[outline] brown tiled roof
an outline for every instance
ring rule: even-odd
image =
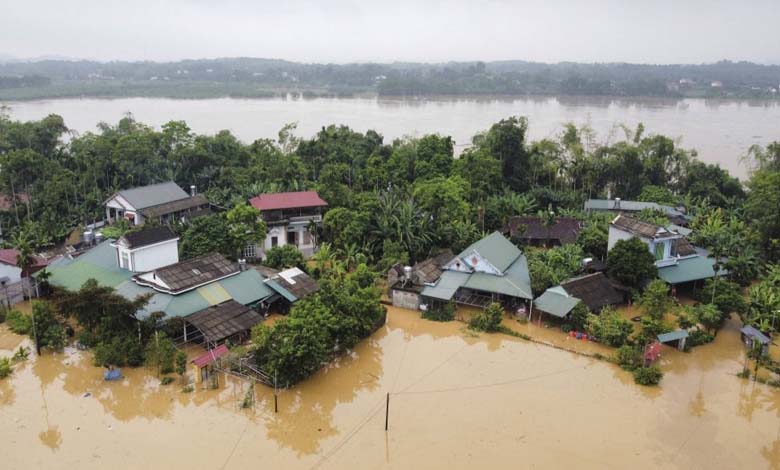
[[[445,251],[431,258],[425,260],[414,265],[412,268],[413,281],[418,284],[433,283],[441,276],[443,266],[454,258],[454,254],[449,250],[445,250]]]
[[[257,265],[253,267],[259,273],[266,278],[271,278],[277,275],[280,271],[276,269],[261,265]]]
[[[581,229],[581,224],[579,220],[569,217],[560,217],[556,218],[555,224],[549,227],[549,236],[548,229],[545,225],[541,217],[524,217],[516,216],[510,218],[504,230],[511,237],[517,235],[519,226],[526,226],[525,231],[518,235],[523,239],[528,240],[557,240],[562,244],[574,243]]]
[[[316,292],[319,288],[318,283],[305,272],[293,277],[294,285],[281,276],[275,277],[274,280],[280,284],[285,289],[299,299],[301,299]]]
[[[662,227],[631,217],[623,215],[619,215],[613,220],[612,225],[630,233],[644,237],[653,239],[666,238],[679,235]]]
[[[687,256],[696,255],[697,252],[691,243],[684,238],[681,238],[674,240],[674,248],[677,255],[682,256]]]
[[[204,336],[206,342],[218,342],[241,332],[249,330],[263,320],[262,316],[253,310],[233,300],[229,300],[220,304],[199,311],[185,317],[185,321],[196,327]]]
[[[155,271],[155,276],[169,286],[171,293],[175,294],[188,290],[197,286],[217,280],[239,272],[239,267],[218,253],[211,253],[161,268]]]
[[[161,216],[190,209],[197,209],[208,205],[208,201],[204,194],[198,194],[194,196],[181,199],[160,204],[143,209],[141,213],[146,217],[152,218]]]
[[[586,304],[591,311],[597,312],[606,306],[618,304],[623,301],[623,297],[613,286],[608,278],[601,272],[590,274],[573,278],[561,283],[561,285],[568,294],[581,300]]]
[[[137,231],[126,232],[119,240],[124,240],[127,247],[132,249],[157,243],[177,238],[177,235],[172,232],[168,227],[162,226],[157,227],[151,227],[143,228]]]

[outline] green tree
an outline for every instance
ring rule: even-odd
[[[145,354],[145,361],[147,366],[156,370],[158,375],[164,375],[174,371],[177,350],[172,340],[162,333],[156,332],[152,338],[151,338],[146,347]]]
[[[302,253],[293,245],[284,245],[271,248],[266,253],[266,259],[264,264],[272,268],[281,270],[294,267],[303,268],[305,267],[305,261]]]
[[[663,280],[659,279],[655,279],[648,284],[637,302],[644,314],[656,320],[662,320],[665,313],[669,312],[674,304],[673,300],[669,295],[669,288]]]
[[[625,345],[633,329],[633,326],[630,321],[623,318],[620,315],[615,309],[608,307],[601,311],[599,315],[589,315],[587,323],[588,328],[588,332],[600,341],[612,347],[619,347]]]
[[[203,255],[214,252],[218,252],[228,256],[235,256],[235,245],[228,235],[229,231],[228,225],[224,217],[219,214],[214,215],[199,217],[193,220],[188,224],[181,237],[181,241],[180,250],[183,258],[189,258]]]
[[[767,258],[772,262],[780,261],[780,172],[759,171],[752,176],[747,185],[749,190],[747,200],[744,206],[746,219],[751,221],[751,223],[759,233],[762,247]]]
[[[229,210],[226,214],[226,219],[229,237],[234,256],[240,257],[246,247],[251,244],[255,244],[264,240],[266,235],[266,224],[260,217],[260,211],[245,203],[242,203]]]
[[[36,348],[40,354],[41,348],[47,348],[58,351],[64,347],[66,342],[66,333],[54,310],[49,302],[38,300],[32,302],[32,336],[36,344]]]
[[[175,355],[175,371],[180,377],[181,382],[186,383],[187,354],[183,351],[177,351]]]
[[[504,308],[499,303],[493,302],[486,308],[473,317],[469,323],[470,327],[478,331],[489,332],[494,332],[499,331],[504,314]]]
[[[654,255],[648,249],[647,245],[638,238],[634,237],[628,240],[618,240],[608,253],[607,258],[607,272],[610,277],[625,285],[636,289],[644,280],[654,278],[657,274]]]

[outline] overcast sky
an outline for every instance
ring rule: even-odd
[[[0,0],[0,54],[23,58],[54,55],[101,60],[165,60],[244,56],[285,59],[304,62],[493,60],[518,59],[549,62],[568,61],[588,62],[697,63],[728,59],[780,64],[780,0],[522,0],[450,1],[416,0],[272,0],[101,0],[97,1],[61,0]]]

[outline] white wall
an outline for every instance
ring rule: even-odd
[[[17,282],[21,280],[21,274],[22,270],[18,267],[9,265],[4,263],[0,263],[0,277],[8,277],[9,279],[8,284]]]
[[[635,235],[625,231],[616,228],[610,225],[609,229],[608,244],[608,250],[611,250],[616,243],[620,240],[629,240],[635,237]],[[650,242],[648,239],[641,237],[636,237],[641,239],[648,247],[648,250],[650,250]]]
[[[128,249],[120,245],[116,245],[118,253],[120,266],[122,265],[123,254],[128,254],[130,265],[126,268],[134,272],[145,272],[150,271],[179,262],[178,253],[178,239],[173,239],[160,243],[132,249]]]

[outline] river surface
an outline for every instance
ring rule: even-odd
[[[184,120],[198,133],[214,133],[227,128],[245,142],[260,138],[274,138],[285,123],[297,122],[299,136],[310,137],[325,125],[344,124],[360,131],[376,130],[389,141],[399,137],[438,133],[452,136],[460,150],[470,143],[472,136],[501,119],[515,115],[528,116],[530,123],[530,138],[535,139],[553,137],[560,133],[564,123],[588,124],[596,131],[598,143],[613,141],[626,135],[617,125],[623,124],[633,129],[641,122],[645,124],[648,133],[664,134],[679,140],[684,147],[696,149],[703,161],[719,164],[737,176],[744,177],[746,172],[739,161],[750,145],[780,140],[780,101],[735,101],[692,99],[624,99],[589,97],[511,97],[395,99],[389,98],[321,98],[309,99],[289,96],[275,99],[229,99],[180,100],[155,98],[103,99],[64,99],[7,103],[12,109],[12,117],[21,120],[39,119],[51,113],[62,115],[68,126],[79,132],[94,130],[98,122],[116,123],[126,113],[131,113],[140,121],[157,126],[171,120]]]
[[[666,373],[660,388],[635,386],[630,375],[612,364],[503,335],[478,335],[468,332],[460,322],[438,323],[421,320],[418,312],[390,308],[387,325],[344,357],[299,386],[279,394],[279,413],[274,413],[272,390],[257,386],[255,408],[240,408],[248,387],[235,379],[222,377],[220,389],[182,393],[178,384],[163,386],[145,369],[125,369],[125,380],[114,383],[102,382],[102,370],[91,365],[89,354],[71,350],[21,362],[12,376],[0,382],[0,452],[3,468],[151,469],[156,468],[382,469],[565,468],[590,469],[779,469],[780,461],[780,391],[735,376],[744,361],[736,320],[729,320],[714,342],[687,354],[664,346],[661,367]],[[568,339],[558,331],[506,319],[508,325],[575,349],[581,342]],[[0,354],[7,355],[22,340],[0,326]],[[386,393],[390,392],[389,431],[384,432]]]

